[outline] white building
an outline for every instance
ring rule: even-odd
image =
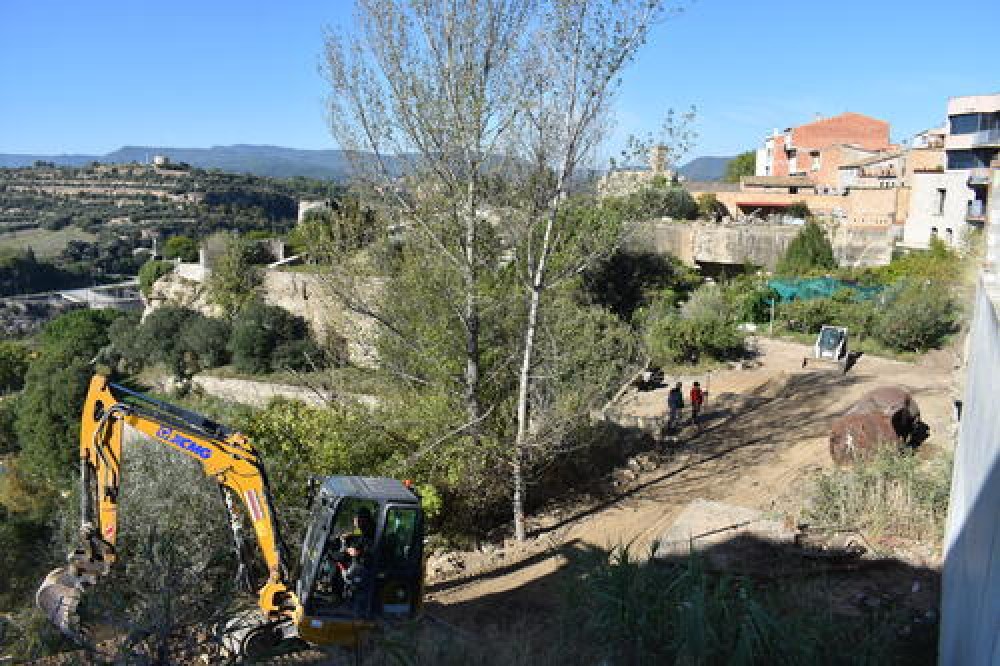
[[[933,130],[918,134],[913,143],[914,149],[933,150],[940,145],[944,153],[940,166],[912,169],[909,213],[904,229],[902,245],[908,248],[926,248],[934,236],[951,245],[959,245],[970,229],[982,229],[988,204],[989,165],[1000,156],[1000,94],[950,98],[947,109],[948,119],[943,133]]]

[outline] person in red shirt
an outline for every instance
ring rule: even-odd
[[[704,393],[700,386],[700,382],[694,382],[689,394],[692,413],[691,421],[694,425],[698,423],[700,413],[704,400]]]

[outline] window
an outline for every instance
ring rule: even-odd
[[[936,227],[931,227],[930,232],[930,237],[932,238],[936,238],[938,234],[938,228]]]
[[[813,154],[812,153],[811,170],[816,171],[820,170],[820,155],[818,152]]]
[[[953,245],[954,240],[953,237],[953,230],[950,228],[946,228],[945,233],[946,241],[948,245]]]
[[[946,190],[942,188],[938,188],[936,192],[936,215],[943,215],[944,213],[946,197]],[[936,234],[936,227],[934,231]]]
[[[409,565],[412,556],[417,553],[417,512],[413,509],[393,507],[387,513],[383,537],[382,555],[384,568],[391,568]]]
[[[950,134],[954,135],[976,133],[979,129],[980,114],[972,113],[950,116],[949,118],[950,130]]]

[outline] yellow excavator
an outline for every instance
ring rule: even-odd
[[[383,621],[414,617],[421,610],[423,590],[423,517],[419,496],[405,483],[389,478],[346,476],[317,477],[310,481],[311,511],[300,559],[300,575],[294,590],[288,578],[287,561],[265,469],[257,451],[247,437],[201,415],[158,400],[96,376],[91,381],[83,409],[80,446],[81,488],[81,527],[79,543],[68,556],[68,565],[51,571],[37,591],[36,603],[64,634],[85,645],[88,636],[76,611],[84,591],[108,574],[115,560],[125,425],[198,462],[206,476],[216,481],[222,489],[238,554],[244,552],[239,502],[252,527],[267,570],[267,579],[257,592],[257,610],[230,621],[221,640],[231,657],[242,658],[265,654],[283,641],[297,638],[312,645],[357,648],[364,635]],[[240,562],[240,577],[246,569]]]

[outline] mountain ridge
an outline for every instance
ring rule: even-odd
[[[300,176],[324,180],[346,181],[351,173],[348,151],[337,149],[298,149],[266,144],[231,144],[197,148],[127,145],[102,155],[70,153],[55,155],[0,153],[0,168],[30,167],[37,161],[51,162],[61,166],[81,166],[91,162],[110,163],[149,162],[154,155],[163,155],[177,162],[185,162],[199,168],[211,169],[269,177],[284,178]],[[707,156],[693,159],[678,169],[680,174],[690,180],[718,180],[722,178],[726,164],[733,158]]]

